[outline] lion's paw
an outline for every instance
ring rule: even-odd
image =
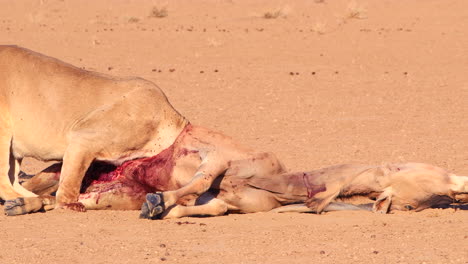
[[[55,208],[58,209],[65,209],[78,212],[86,212],[86,208],[85,207],[82,203],[78,202],[74,203],[64,203],[60,204]]]

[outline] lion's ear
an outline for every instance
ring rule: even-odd
[[[391,205],[392,199],[391,187],[387,188],[386,188],[384,192],[379,196],[373,206],[372,212],[373,210],[373,212],[385,214],[388,213]]]

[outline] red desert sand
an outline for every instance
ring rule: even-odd
[[[117,1],[27,0],[3,2],[0,9],[0,44],[17,44],[87,69],[119,76],[139,76],[155,82],[164,90],[173,105],[193,123],[221,131],[243,143],[259,150],[274,152],[291,171],[309,170],[340,163],[424,162],[446,168],[460,175],[468,175],[468,4],[465,0],[401,1],[360,1],[338,0],[266,1],[231,0],[193,1]],[[321,215],[263,213],[205,218],[187,218],[159,221],[140,220],[138,211],[92,211],[78,213],[61,210],[14,217],[0,216],[2,240],[1,263],[261,263],[468,263],[468,210],[430,209],[419,213],[401,212],[385,215],[362,212],[332,212]],[[29,159],[24,161],[23,170],[33,174],[47,165]]]

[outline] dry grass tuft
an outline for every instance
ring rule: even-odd
[[[348,6],[346,16],[345,14],[345,19],[364,19],[366,18],[365,13],[366,13],[366,9],[362,6],[360,5],[356,2],[351,2]]]
[[[270,11],[267,12],[262,16],[266,19],[275,19],[281,16],[281,11],[279,10],[275,11],[270,12]]]
[[[137,23],[141,20],[139,18],[135,17],[130,17],[128,20],[129,23]]]
[[[153,7],[150,13],[149,17],[158,18],[163,18],[168,16],[168,12],[167,7],[163,7],[159,8],[155,6],[156,7]]]
[[[268,19],[274,19],[282,17],[282,18],[286,18],[289,13],[290,13],[290,9],[287,7],[280,7],[282,8],[278,8],[272,11],[268,11],[263,14],[263,18]]]

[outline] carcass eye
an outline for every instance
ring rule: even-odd
[[[414,208],[410,205],[405,205],[404,207],[408,210],[413,210]]]

